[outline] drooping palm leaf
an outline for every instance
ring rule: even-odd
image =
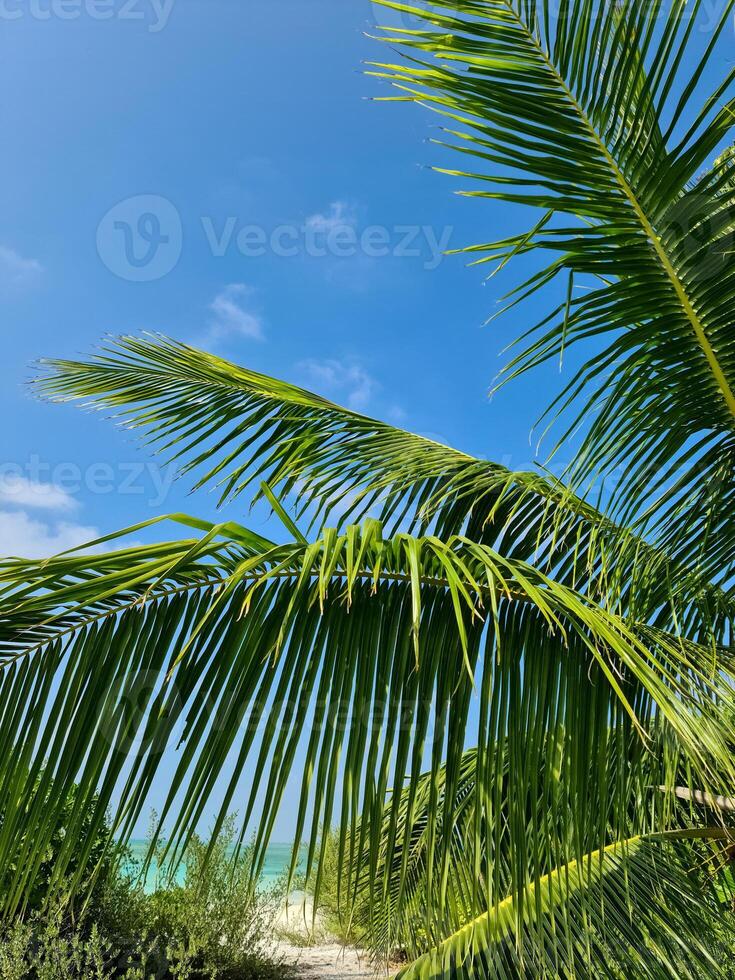
[[[165,749],[178,746],[178,759],[161,819],[172,819],[171,849],[178,854],[197,825],[224,771],[227,778],[221,816],[227,811],[249,761],[255,763],[244,820],[262,803],[255,859],[261,863],[297,750],[306,733],[307,760],[297,824],[310,842],[309,867],[316,853],[318,828],[336,821],[344,838],[359,826],[375,856],[379,849],[386,792],[393,787],[397,813],[404,776],[417,785],[428,755],[434,773],[444,765],[455,780],[470,727],[474,685],[478,688],[477,736],[488,778],[508,750],[518,782],[539,779],[538,760],[550,730],[563,728],[571,762],[562,793],[549,797],[550,810],[533,818],[538,842],[550,811],[571,822],[572,838],[581,844],[598,825],[594,813],[578,814],[571,801],[597,792],[615,797],[623,827],[630,784],[652,734],[664,729],[675,741],[705,792],[722,793],[734,780],[724,711],[733,712],[728,656],[617,616],[526,564],[458,535],[446,541],[400,534],[384,539],[376,521],[308,543],[275,545],[234,526],[210,527],[201,539],[98,555],[68,555],[40,563],[8,562],[0,569],[3,708],[0,791],[6,816],[0,833],[0,865],[14,858],[14,828],[24,821],[38,830],[27,838],[6,912],[18,905],[44,849],[45,834],[73,782],[79,782],[77,820],[93,797],[99,818],[114,800],[117,830],[126,835],[140,814]],[[512,882],[517,889],[529,881],[526,801],[509,797],[506,804],[513,843]],[[59,855],[58,876],[76,845],[72,817],[68,850]],[[441,881],[449,850],[437,846],[436,873]]]

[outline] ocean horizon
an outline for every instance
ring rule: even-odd
[[[274,885],[288,870],[290,865],[293,843],[275,842],[268,846],[260,884],[265,888]],[[147,841],[143,839],[132,839],[128,845],[132,861],[142,863],[147,849]],[[153,861],[149,868],[144,885],[145,891],[150,892],[155,889],[158,872],[157,865]],[[186,864],[183,860],[175,872],[174,881],[181,886],[185,882]]]

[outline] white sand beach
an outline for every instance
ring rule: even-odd
[[[360,977],[369,980],[392,975],[382,970],[376,971],[376,967],[365,955],[354,949],[335,943],[328,943],[300,948],[283,942],[278,946],[278,955],[283,957],[284,963],[295,967],[299,977],[311,980],[353,980]]]
[[[353,980],[357,978],[372,980],[393,976],[398,970],[377,966],[365,952],[342,944],[329,936],[319,915],[314,920],[311,902],[300,893],[292,895],[288,906],[282,909],[277,921],[276,932],[281,935],[276,947],[276,955],[287,965],[295,967],[298,976],[308,980]],[[312,942],[307,938],[311,932]]]

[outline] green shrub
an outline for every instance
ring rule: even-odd
[[[45,917],[34,916],[28,924],[19,920],[9,929],[0,945],[0,980],[96,980],[104,980],[111,976],[108,965],[109,953],[96,925],[91,927],[87,936],[78,931],[68,931],[64,926],[67,917],[48,913]]]
[[[285,897],[283,885],[255,892],[250,881],[252,850],[246,847],[235,862],[231,856],[236,834],[233,821],[228,821],[212,849],[199,838],[192,839],[186,853],[186,878],[184,884],[160,888],[147,898],[148,926],[152,934],[165,941],[169,960],[182,970],[186,967],[202,970],[205,975],[238,980],[289,976],[286,966],[272,960],[273,924]],[[190,974],[175,973],[182,977]]]
[[[186,880],[182,886],[162,880],[152,894],[146,894],[130,860],[119,869],[111,864],[94,888],[93,900],[82,914],[72,913],[61,895],[51,904],[7,925],[0,937],[0,980],[216,980],[287,980],[291,971],[273,955],[272,925],[283,899],[283,887],[254,891],[250,884],[250,851],[246,849],[237,861],[231,859],[235,825],[230,821],[208,856],[208,845],[198,839],[193,840],[186,854]]]

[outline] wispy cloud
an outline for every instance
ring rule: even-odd
[[[8,246],[0,244],[0,285],[4,287],[26,287],[34,284],[43,272],[43,267],[36,259],[24,257],[14,249]]]
[[[0,557],[45,558],[79,546],[100,536],[99,531],[96,527],[65,521],[51,523],[35,519],[25,511],[12,511],[0,510]]]
[[[213,316],[208,325],[207,340],[215,341],[237,336],[255,340],[264,340],[264,335],[262,317],[252,308],[252,298],[254,294],[252,287],[242,283],[235,283],[227,286],[217,295],[209,306]]]
[[[359,362],[334,359],[309,359],[299,363],[298,368],[312,386],[318,389],[320,393],[329,395],[345,403],[347,407],[357,411],[365,411],[379,384]]]
[[[330,204],[327,212],[313,214],[306,219],[306,227],[317,232],[329,233],[338,228],[347,227],[353,227],[357,222],[356,208],[343,201],[335,201]]]
[[[406,422],[408,417],[406,411],[398,404],[393,404],[387,409],[386,414],[387,419],[394,424],[399,426]]]
[[[374,282],[376,267],[376,258],[365,250],[358,228],[360,208],[341,199],[330,203],[326,211],[313,214],[306,219],[307,243],[313,235],[313,254],[307,247],[307,254],[312,254],[323,260],[319,266],[321,273],[328,282],[338,288],[359,292],[369,289]]]
[[[70,511],[76,508],[77,502],[71,495],[62,488],[53,484],[31,480],[16,474],[0,474],[0,505],[15,505],[46,510],[65,511]]]

